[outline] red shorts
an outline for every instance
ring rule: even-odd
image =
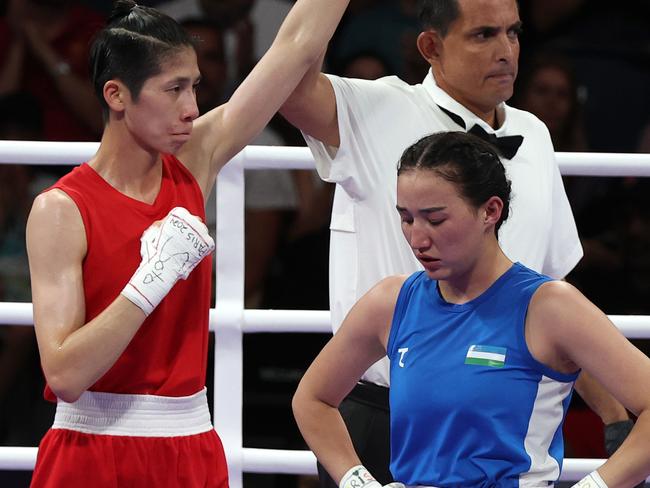
[[[88,404],[73,411],[68,411],[62,421],[62,402],[59,402],[53,428],[49,430],[41,442],[31,485],[35,488],[88,488],[137,488],[192,488],[197,487],[228,488],[228,475],[226,461],[221,441],[212,427],[205,431],[205,419],[200,420],[202,432],[187,434],[187,429],[183,428],[180,434],[172,428],[173,435],[160,436],[159,431],[164,423],[190,425],[198,425],[195,414],[183,414],[185,420],[181,422],[177,412],[169,412],[167,406],[152,413],[150,403],[143,409],[123,408],[121,401],[118,414],[109,408],[108,415],[104,404],[99,408],[88,408]],[[111,424],[108,428],[100,426],[111,434],[97,433],[98,425],[107,423]],[[133,436],[123,434],[127,427],[136,432]],[[91,418],[98,410],[101,414]],[[76,402],[63,407],[75,406]],[[72,418],[78,425],[71,424]]]

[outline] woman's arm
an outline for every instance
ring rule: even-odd
[[[101,115],[101,106],[98,101],[90,81],[79,76],[71,69],[51,46],[43,39],[37,23],[25,21],[22,26],[24,39],[35,59],[39,61],[51,78],[60,98],[66,106],[77,118],[82,123],[99,138],[103,128],[103,123]],[[65,70],[61,71],[60,66],[68,66]]]
[[[192,171],[207,195],[220,168],[250,142],[266,125],[299,83],[309,68],[317,61],[324,51],[350,0],[298,0],[289,13],[270,48],[235,92],[227,103],[209,112],[195,121],[192,138],[181,150],[178,156]]]
[[[6,95],[20,90],[20,86],[26,49],[24,40],[21,38],[13,39],[7,51],[5,63],[0,68],[0,96]]]
[[[570,372],[581,368],[590,373],[629,410],[639,417],[634,428],[622,445],[598,471],[609,488],[634,486],[650,474],[650,359],[627,340],[601,311],[570,284],[562,282],[550,282],[541,286],[531,301],[526,327],[526,339],[533,354],[537,359],[562,372]]]
[[[338,409],[340,402],[352,389],[363,373],[375,362],[386,354],[386,346],[398,293],[406,277],[396,276],[386,278],[361,298],[348,314],[341,327],[316,358],[303,377],[294,396],[292,405],[295,417],[304,439],[334,480],[340,480],[350,468],[360,463]]]
[[[67,402],[74,401],[112,367],[126,348],[146,318],[171,289],[179,278],[190,273],[196,264],[212,251],[214,245],[201,221],[182,208],[175,208],[160,222],[153,223],[143,235],[142,262],[127,285],[111,304],[92,320],[86,323],[86,314],[82,264],[87,252],[86,236],[82,218],[74,202],[62,191],[52,190],[37,197],[29,216],[26,235],[31,278],[35,328],[43,371],[51,388],[58,397]],[[188,239],[186,228],[192,228],[195,233],[193,239]],[[186,259],[168,259],[170,255],[186,256]],[[105,279],[110,279],[110,270],[106,269]],[[194,247],[199,239],[203,245]],[[155,274],[156,280],[149,279]]]
[[[85,305],[82,270],[82,262],[86,253],[86,238],[81,216],[72,200],[62,192],[53,190],[37,196],[28,220],[26,236],[30,270],[34,311],[34,324],[44,373],[50,387],[57,396],[66,402],[74,401],[112,366],[129,343],[146,317],[141,310],[121,295],[102,313],[89,323],[85,324]]]

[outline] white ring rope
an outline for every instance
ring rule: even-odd
[[[99,143],[81,142],[12,141],[0,141],[0,163],[6,163],[36,165],[69,165],[78,164],[87,160],[95,153]],[[562,175],[608,176],[650,176],[650,154],[616,153],[592,153],[558,152],[556,156]],[[314,169],[314,161],[307,147],[263,146],[248,146],[234,158],[245,160],[245,169],[260,169],[265,168]]]
[[[243,461],[242,465],[245,472],[279,474],[299,474],[312,475],[316,474],[316,459],[311,451],[298,451],[250,448],[243,448]],[[37,447],[0,447],[0,470],[32,470],[36,461]],[[602,465],[606,459],[565,459],[560,481],[575,481],[582,478]]]
[[[215,425],[221,436],[227,453],[232,488],[242,488],[242,472],[294,474],[316,474],[315,456],[309,451],[298,451],[250,448],[242,447],[241,435],[242,357],[242,333],[314,332],[327,333],[331,332],[329,311],[257,310],[243,310],[243,170],[264,168],[313,169],[314,163],[309,150],[303,147],[248,146],[223,169],[218,180],[217,201],[217,240],[217,304],[210,312],[210,327],[217,335],[215,355]],[[55,165],[73,165],[88,160],[97,151],[98,143],[45,142],[41,141],[0,141],[0,164]],[[563,175],[614,176],[650,176],[650,154],[570,153],[555,153]],[[32,470],[36,459],[37,447],[0,447],[0,470]],[[0,302],[0,324],[33,326],[33,311],[31,303]],[[631,316],[611,315],[610,319],[628,338],[650,338],[650,316]],[[603,459],[565,459],[560,480],[571,481],[580,479],[603,463]],[[219,327],[215,328],[217,317],[215,309],[219,311]]]
[[[243,464],[244,472],[286,474],[302,474],[311,475],[316,474],[316,457],[309,451],[295,451],[271,449],[243,448]],[[36,461],[37,447],[0,447],[0,470],[32,470]],[[560,481],[572,481],[580,479],[604,463],[605,459],[565,459]]]
[[[248,309],[243,312],[242,327],[243,333],[331,333],[330,311],[278,310],[270,310]],[[625,336],[632,339],[645,339],[650,338],[650,315],[609,315],[608,317]],[[33,311],[31,303],[8,302],[0,302],[0,320],[3,325],[14,325],[33,326]],[[216,310],[212,309],[210,315],[210,330],[215,331],[217,318]]]

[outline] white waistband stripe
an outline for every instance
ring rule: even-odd
[[[58,400],[53,429],[67,429],[92,434],[143,437],[167,437],[193,435],[207,432],[213,428],[210,418],[205,387],[202,391],[188,397],[168,397],[152,395],[137,395],[96,392],[84,392],[76,402],[68,403]]]

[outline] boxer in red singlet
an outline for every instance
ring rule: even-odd
[[[280,29],[276,41],[228,102],[199,117],[195,93],[200,77],[192,41],[172,18],[127,0],[119,0],[106,28],[94,40],[90,61],[95,90],[104,108],[105,126],[98,153],[36,198],[28,221],[27,234],[36,331],[43,370],[47,381],[46,398],[58,402],[54,424],[42,441],[32,482],[32,487],[228,487],[228,477],[223,448],[210,420],[204,385],[206,370],[212,241],[203,223],[205,201],[221,167],[258,134],[323,51],[349,0],[298,0]]]

